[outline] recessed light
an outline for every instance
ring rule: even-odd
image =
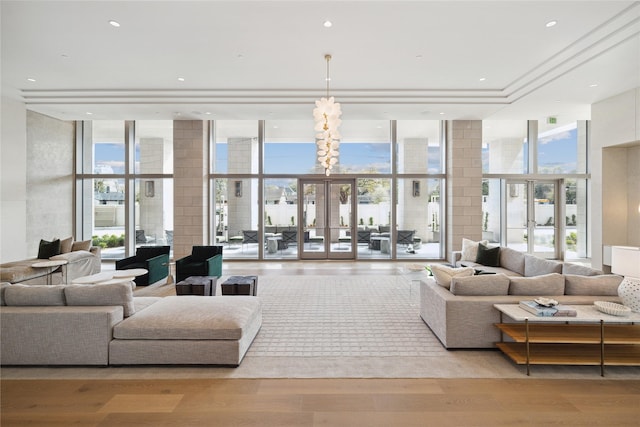
[[[548,28],[550,28],[556,25],[557,23],[557,21],[556,20],[552,20],[548,22],[544,25]]]
[[[183,77],[178,77],[177,80],[181,82],[184,82],[185,80],[185,78]]]
[[[599,85],[597,84],[593,83],[595,84],[590,84],[589,87],[594,88],[592,87],[596,87]]]
[[[331,21],[327,20],[325,21],[324,21],[323,25],[325,28],[329,28],[333,25]]]
[[[205,112],[205,115],[211,115],[211,112]]]
[[[93,113],[91,112],[86,112],[87,115],[93,115]]]
[[[244,57],[245,56],[241,53],[240,53],[235,56],[239,59],[243,59]]]
[[[32,78],[27,78],[27,81],[32,82],[36,82],[36,79]]]
[[[441,115],[442,115],[446,114],[443,112],[438,113]]]
[[[67,59],[70,57],[66,54],[61,54],[61,56],[63,59]]]
[[[423,55],[419,54],[418,54],[414,57],[417,59],[422,59],[423,57]]]
[[[109,23],[111,26],[116,27],[120,27],[120,23],[114,20],[110,20]]]
[[[481,82],[483,82],[487,80],[485,79],[487,78],[483,77],[478,80]]]

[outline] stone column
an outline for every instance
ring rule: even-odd
[[[193,245],[199,245],[208,244],[208,217],[207,213],[209,202],[208,179],[208,122],[195,120],[174,121],[174,237],[174,259],[178,259],[190,254]]]
[[[481,240],[482,234],[482,121],[456,120],[448,123],[449,142],[447,146],[448,155],[447,174],[447,251],[446,257],[450,257],[450,251],[461,250],[462,238],[474,240]]]

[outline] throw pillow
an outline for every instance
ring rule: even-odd
[[[462,252],[461,261],[469,261],[476,262],[477,256],[478,247],[480,243],[487,245],[488,241],[487,240],[479,241],[480,242],[470,240],[463,237],[462,242]]]
[[[555,296],[564,295],[565,279],[563,275],[556,273],[551,273],[551,274],[529,277],[510,277],[509,295],[540,296]]]
[[[481,243],[480,243],[478,247],[476,262],[485,266],[498,267],[500,266],[500,248],[499,246],[491,248]]]
[[[594,296],[598,295],[603,296],[617,296],[619,284],[623,280],[622,276],[612,274],[606,275],[590,276],[567,274],[565,276],[565,295],[583,295]]]
[[[540,258],[536,256],[528,254],[525,254],[524,276],[528,277],[535,276],[545,275],[553,273],[562,273],[562,264],[561,262]]]
[[[11,283],[7,282],[4,282],[0,283],[0,306],[4,306],[6,305],[4,296],[5,292],[6,289],[10,286],[12,286]]]
[[[124,317],[129,317],[135,313],[135,309],[132,288],[129,282],[116,283],[100,285],[68,285],[64,291],[67,303],[67,305],[74,306],[100,306],[105,305],[122,306],[124,311]]]
[[[450,292],[455,295],[478,296],[487,296],[508,295],[509,286],[510,282],[509,277],[503,274],[495,274],[490,276],[486,275],[466,277],[456,277],[452,278]]]
[[[451,281],[453,277],[474,276],[474,269],[471,267],[462,267],[458,268],[450,267],[439,264],[431,264],[430,267],[435,280],[437,284],[447,289],[450,289]]]
[[[60,254],[60,241],[61,240],[57,239],[50,242],[51,241],[40,240],[38,254],[37,259],[48,259],[53,256]]]
[[[79,241],[73,242],[71,251],[80,251],[78,250],[90,251],[92,243],[92,241],[90,240],[87,240],[83,241]]]
[[[69,237],[60,241],[60,253],[63,254],[68,253],[72,251],[72,246],[74,241],[74,237]]]

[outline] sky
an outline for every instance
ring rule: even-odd
[[[311,173],[317,163],[316,148],[315,144],[305,143],[268,143],[265,152],[265,172],[271,174],[302,174]],[[560,168],[562,172],[567,173],[576,171],[577,145],[577,129],[573,128],[548,135],[541,135],[538,144],[539,157],[538,162],[541,168]],[[344,143],[339,147],[340,157],[340,164],[353,170],[367,170],[372,167],[382,173],[389,173],[390,143]],[[120,143],[101,143],[95,145],[95,156],[96,172],[120,174],[124,172],[124,146]],[[218,165],[225,165],[220,170],[226,172],[227,152],[227,144],[216,144],[218,159]],[[429,158],[429,171],[438,171],[437,152]],[[484,157],[486,163],[488,157],[485,150]]]

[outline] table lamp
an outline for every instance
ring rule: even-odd
[[[612,249],[611,261],[612,273],[624,276],[623,280],[620,284],[618,290],[618,294],[621,299],[623,304],[635,312],[640,312],[640,248],[635,247],[617,246],[613,246]]]

